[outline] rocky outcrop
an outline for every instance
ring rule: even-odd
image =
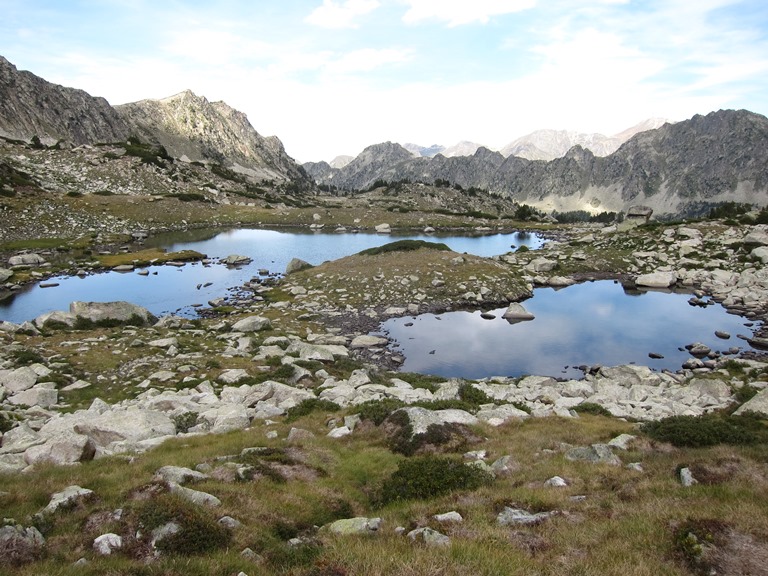
[[[280,140],[275,137],[263,137],[253,128],[245,114],[222,102],[210,102],[205,98],[187,90],[173,96],[157,100],[150,99],[122,105],[116,107],[118,114],[141,140],[162,144],[171,156],[189,161],[213,162],[260,180],[306,180],[305,172],[286,153]]]
[[[29,141],[36,136],[42,144],[49,145],[62,141],[76,145],[104,142],[124,141],[129,135],[129,126],[104,98],[96,98],[81,90],[53,84],[27,71],[21,71],[0,55],[0,137]]]

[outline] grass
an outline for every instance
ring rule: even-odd
[[[105,267],[113,267],[121,265],[132,264],[139,266],[145,266],[151,264],[161,264],[174,261],[196,261],[205,258],[205,255],[192,250],[187,250],[175,252],[165,252],[163,249],[155,248],[148,249],[135,252],[97,256],[97,260]]]
[[[84,573],[71,564],[83,555],[91,560],[86,573],[153,574],[197,574],[236,570],[255,571],[238,554],[248,546],[263,558],[258,574],[310,574],[310,570],[333,566],[351,573],[382,574],[589,574],[685,574],[686,565],[675,556],[675,527],[691,517],[716,517],[741,532],[760,534],[767,530],[768,505],[762,496],[768,482],[758,473],[768,453],[764,446],[697,448],[658,450],[648,443],[620,456],[625,462],[642,461],[645,473],[564,460],[559,444],[580,445],[606,441],[615,434],[633,431],[633,425],[607,417],[586,415],[577,420],[537,419],[482,430],[490,460],[511,453],[522,465],[516,473],[470,489],[433,490],[414,498],[396,498],[378,510],[374,505],[383,488],[401,471],[424,461],[394,454],[386,448],[382,429],[364,426],[342,441],[325,438],[324,414],[313,411],[290,423],[257,424],[250,430],[216,436],[192,437],[170,441],[154,451],[128,459],[114,457],[73,467],[41,467],[29,475],[0,477],[0,491],[4,491],[4,515],[24,520],[46,505],[50,494],[74,483],[95,490],[97,498],[65,515],[56,516],[47,528],[48,547],[44,559],[16,570],[19,575]],[[211,550],[204,555],[168,555],[145,567],[126,553],[102,560],[89,551],[94,533],[79,529],[95,512],[127,506],[133,494],[151,482],[154,471],[163,465],[196,466],[202,462],[218,467],[217,459],[254,446],[265,446],[265,463],[282,465],[287,481],[278,483],[263,477],[246,483],[210,479],[193,487],[218,496],[224,502],[211,518],[229,514],[244,524],[231,532],[229,547]],[[673,474],[680,464],[713,465],[724,458],[738,458],[738,471],[724,483],[683,489]],[[383,532],[370,538],[315,536],[313,526],[352,515],[382,516]],[[566,512],[537,527],[513,529],[496,526],[494,517],[505,504],[533,510],[560,510]],[[396,526],[412,527],[428,525],[452,537],[451,549],[440,551],[413,545],[393,532]],[[283,441],[292,425],[311,430],[317,437],[295,448]],[[461,525],[439,526],[430,517],[454,509],[466,518]],[[287,549],[285,539],[299,535],[315,539],[320,545],[301,551]],[[293,463],[325,472],[310,481],[290,472]],[[568,488],[546,488],[543,481],[556,474],[568,479]],[[265,440],[265,430],[278,431],[277,439]],[[585,500],[571,501],[573,495],[587,495]],[[213,526],[202,519],[196,526]]]

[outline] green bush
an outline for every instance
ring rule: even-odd
[[[414,251],[423,248],[432,249],[442,251],[450,251],[450,249],[445,243],[437,243],[420,240],[401,240],[385,244],[385,245],[364,250],[359,253],[361,255],[375,255],[393,252]]]
[[[600,405],[595,403],[587,402],[583,402],[572,409],[579,414],[587,414],[605,416],[610,417],[613,415],[607,409]]]
[[[734,392],[734,397],[738,404],[743,404],[751,399],[758,393],[758,389],[752,386],[748,385],[743,385]]]
[[[154,530],[170,522],[174,522],[180,526],[179,531],[160,540],[157,544],[158,549],[169,554],[188,555],[203,554],[224,548],[229,544],[231,537],[230,532],[217,522],[216,517],[207,509],[187,501],[171,493],[166,493],[140,503],[136,508],[135,513],[143,532],[148,535]]]
[[[388,398],[380,401],[372,400],[362,403],[358,407],[360,419],[371,421],[377,426],[381,424],[396,410],[405,406],[403,402],[394,398]]]
[[[444,452],[458,452],[466,450],[468,442],[473,436],[466,427],[456,423],[434,424],[429,425],[426,431],[422,433],[414,434],[408,415],[404,412],[395,412],[388,417],[387,422],[396,428],[390,434],[387,444],[390,449],[394,452],[409,456],[413,455],[420,451],[435,451],[439,449]]]
[[[45,363],[45,358],[36,351],[27,349],[11,351],[11,356],[17,366],[25,366],[37,363]]]
[[[461,400],[474,406],[474,407],[478,407],[483,404],[489,404],[493,403],[493,399],[489,397],[486,393],[467,382],[460,384],[458,393]]]
[[[190,411],[174,416],[172,419],[175,425],[176,433],[184,433],[188,432],[190,428],[194,427],[198,422],[198,413]]]
[[[386,505],[392,502],[406,500],[434,498],[455,490],[474,490],[488,484],[492,481],[492,477],[479,468],[467,465],[462,462],[448,458],[429,455],[408,460],[401,462],[397,470],[383,482],[377,500],[380,505]]]
[[[316,398],[311,398],[303,401],[291,408],[287,410],[285,420],[287,422],[292,422],[315,411],[338,412],[341,408],[339,405],[333,402],[327,400]]]
[[[670,443],[679,447],[695,447],[710,446],[720,444],[730,444],[739,445],[752,444],[768,440],[768,430],[758,415],[749,414],[738,416],[715,414],[706,414],[699,416],[673,416],[654,422],[645,423],[641,429],[646,434],[656,440]]]

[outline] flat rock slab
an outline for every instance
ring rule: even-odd
[[[257,332],[271,328],[271,322],[268,318],[260,316],[250,316],[252,317],[245,318],[235,323],[232,327],[232,332]]]
[[[78,502],[92,498],[95,495],[93,491],[76,485],[72,485],[57,493],[53,494],[49,503],[43,510],[43,513],[54,513],[63,508],[67,508],[76,505]]]
[[[595,463],[601,463],[613,465],[621,465],[621,461],[612,451],[610,446],[603,444],[593,444],[593,446],[572,448],[565,453],[565,459],[573,461],[583,461]]]
[[[350,345],[351,348],[369,348],[374,347],[385,346],[389,341],[385,338],[376,336],[366,335],[360,335],[353,339]]]

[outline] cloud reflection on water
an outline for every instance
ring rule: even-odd
[[[495,310],[496,320],[480,319],[480,312],[454,312],[441,315],[439,320],[433,315],[392,319],[383,324],[383,329],[400,344],[400,350],[407,358],[402,370],[469,378],[478,378],[497,375],[545,374],[555,376],[574,376],[581,373],[564,368],[587,364],[615,365],[635,362],[649,365],[655,368],[677,370],[690,355],[677,349],[698,340],[719,351],[734,346],[746,346],[745,342],[734,339],[724,341],[714,336],[716,329],[736,334],[745,332],[744,319],[728,314],[719,304],[704,309],[688,305],[689,294],[649,292],[628,296],[619,284],[607,280],[573,286],[563,290],[537,289],[533,298],[525,301],[525,307],[537,317],[532,321],[510,324],[501,318],[504,309]],[[664,354],[664,360],[650,360],[649,352]],[[413,327],[404,327],[407,322],[413,322]]]

